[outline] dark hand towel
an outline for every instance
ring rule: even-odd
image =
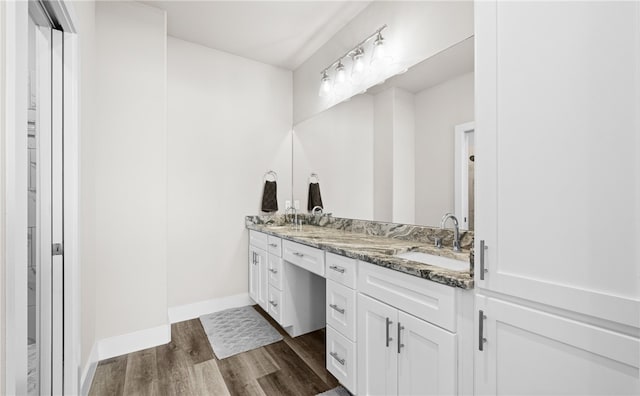
[[[308,204],[308,211],[312,211],[313,208],[317,206],[323,208],[323,205],[319,185],[319,183],[309,183]]]
[[[277,183],[274,181],[269,181],[265,181],[265,182],[262,200],[262,212],[275,212],[278,210],[277,195]]]

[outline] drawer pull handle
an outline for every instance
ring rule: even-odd
[[[275,243],[270,243],[269,246],[270,246],[275,248],[279,245]]]
[[[343,273],[345,272],[345,268],[344,268],[337,266],[330,266],[329,268],[333,270],[338,272]]]
[[[386,320],[386,347],[389,347],[390,341],[394,340],[393,339],[393,338],[389,336],[390,332],[390,327],[393,322],[387,317]]]
[[[273,307],[277,307],[278,305],[275,301],[271,300],[269,302]]]
[[[484,320],[487,318],[483,310],[479,310],[479,341],[478,345],[479,351],[483,351],[484,349],[484,345],[487,341],[487,340],[484,336]]]
[[[484,240],[480,240],[480,249],[479,247],[480,253],[479,251],[480,255],[479,257],[480,261],[480,280],[484,280],[485,279],[485,275],[488,271],[488,270],[485,266],[485,250],[488,248],[485,246],[485,242]]]
[[[340,308],[335,304],[329,304],[330,307],[341,314],[344,314],[346,309]]]
[[[268,270],[274,274],[276,274],[278,271],[276,269],[272,268],[271,268]]]
[[[401,332],[406,328],[400,324],[402,323],[398,323],[398,335],[397,339],[398,343],[398,348],[397,353],[400,354],[401,352],[401,347],[402,349],[405,345],[401,342]]]
[[[304,255],[304,254],[297,252],[293,252],[294,255],[298,257],[303,257]]]
[[[334,358],[337,362],[344,366],[346,361],[344,358],[340,358],[338,354],[335,352],[330,352],[330,356]]]

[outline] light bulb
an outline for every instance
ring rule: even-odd
[[[326,69],[322,74],[320,87],[319,96],[322,97],[328,97],[331,91],[331,80],[327,73]]]
[[[341,61],[339,61],[337,67],[336,65],[335,83],[337,84],[341,84],[345,82],[346,78],[346,73],[345,68]]]
[[[391,64],[392,58],[387,52],[386,48],[385,41],[380,32],[379,32],[373,44],[373,50],[370,62],[372,65],[381,61],[384,61]]]
[[[364,61],[364,51],[362,48],[358,48],[352,56],[353,60],[352,73],[352,79],[356,80],[362,77],[365,68]]]

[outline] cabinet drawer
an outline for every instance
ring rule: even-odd
[[[326,278],[333,280],[350,288],[355,289],[356,287],[356,273],[357,261],[353,259],[331,253],[326,253]]]
[[[453,332],[456,332],[456,296],[454,288],[414,276],[402,273],[364,262],[360,262],[358,270],[358,291],[391,305],[415,316]]]
[[[267,251],[267,245],[268,247],[267,241],[268,239],[266,234],[252,230],[249,230],[249,244],[253,246],[257,247],[263,250]]]
[[[331,280],[326,280],[326,299],[327,303],[326,312],[326,318],[327,324],[331,325],[333,328],[352,341],[356,341],[356,291]]]
[[[267,240],[268,244],[268,251],[269,253],[277,256],[277,257],[281,257],[282,256],[281,243],[281,238],[276,237],[269,235]]]
[[[286,240],[282,241],[283,253],[283,259],[308,271],[324,277],[325,271],[324,251]]]
[[[356,394],[356,344],[350,341],[330,326],[326,327],[326,360],[327,370],[336,377],[341,384],[353,394]]]
[[[283,290],[282,284],[283,274],[283,270],[282,259],[272,254],[268,254],[268,264],[267,268],[268,274],[269,284],[274,287],[280,290]]]
[[[275,321],[282,325],[283,318],[282,317],[283,308],[282,310],[282,292],[274,287],[270,285],[269,287],[268,306],[268,313],[272,316]]]

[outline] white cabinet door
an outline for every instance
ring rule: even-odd
[[[475,28],[476,32],[476,281],[479,287],[633,326],[640,324],[640,286],[638,282],[638,251],[640,208],[640,148],[638,137],[640,126],[640,2],[476,2]],[[488,271],[481,280],[479,243],[486,241],[485,262]]]
[[[477,296],[476,306],[487,317],[483,321],[483,350],[479,351],[479,340],[476,336],[475,366],[476,394],[531,395],[566,394],[581,395],[601,395],[640,394],[640,382],[638,377],[640,341],[636,338],[621,334],[545,312],[493,298]],[[479,315],[476,322],[479,331]]]
[[[397,395],[397,364],[398,356],[395,330],[398,319],[398,311],[394,308],[359,293],[358,298],[358,321],[357,326],[358,330],[357,363],[357,387],[359,395]]]
[[[398,330],[397,335],[400,345],[398,352],[398,395],[456,395],[457,369],[456,335],[405,313],[400,310],[397,325]]]
[[[268,255],[266,251],[261,249],[255,249],[257,259],[258,275],[258,288],[259,290],[257,303],[266,311],[269,309],[268,304],[269,287],[268,268]]]
[[[257,252],[259,249],[249,245],[249,266],[248,270],[249,276],[249,295],[252,300],[257,303],[259,302],[260,286],[260,274],[258,262],[258,256]]]

